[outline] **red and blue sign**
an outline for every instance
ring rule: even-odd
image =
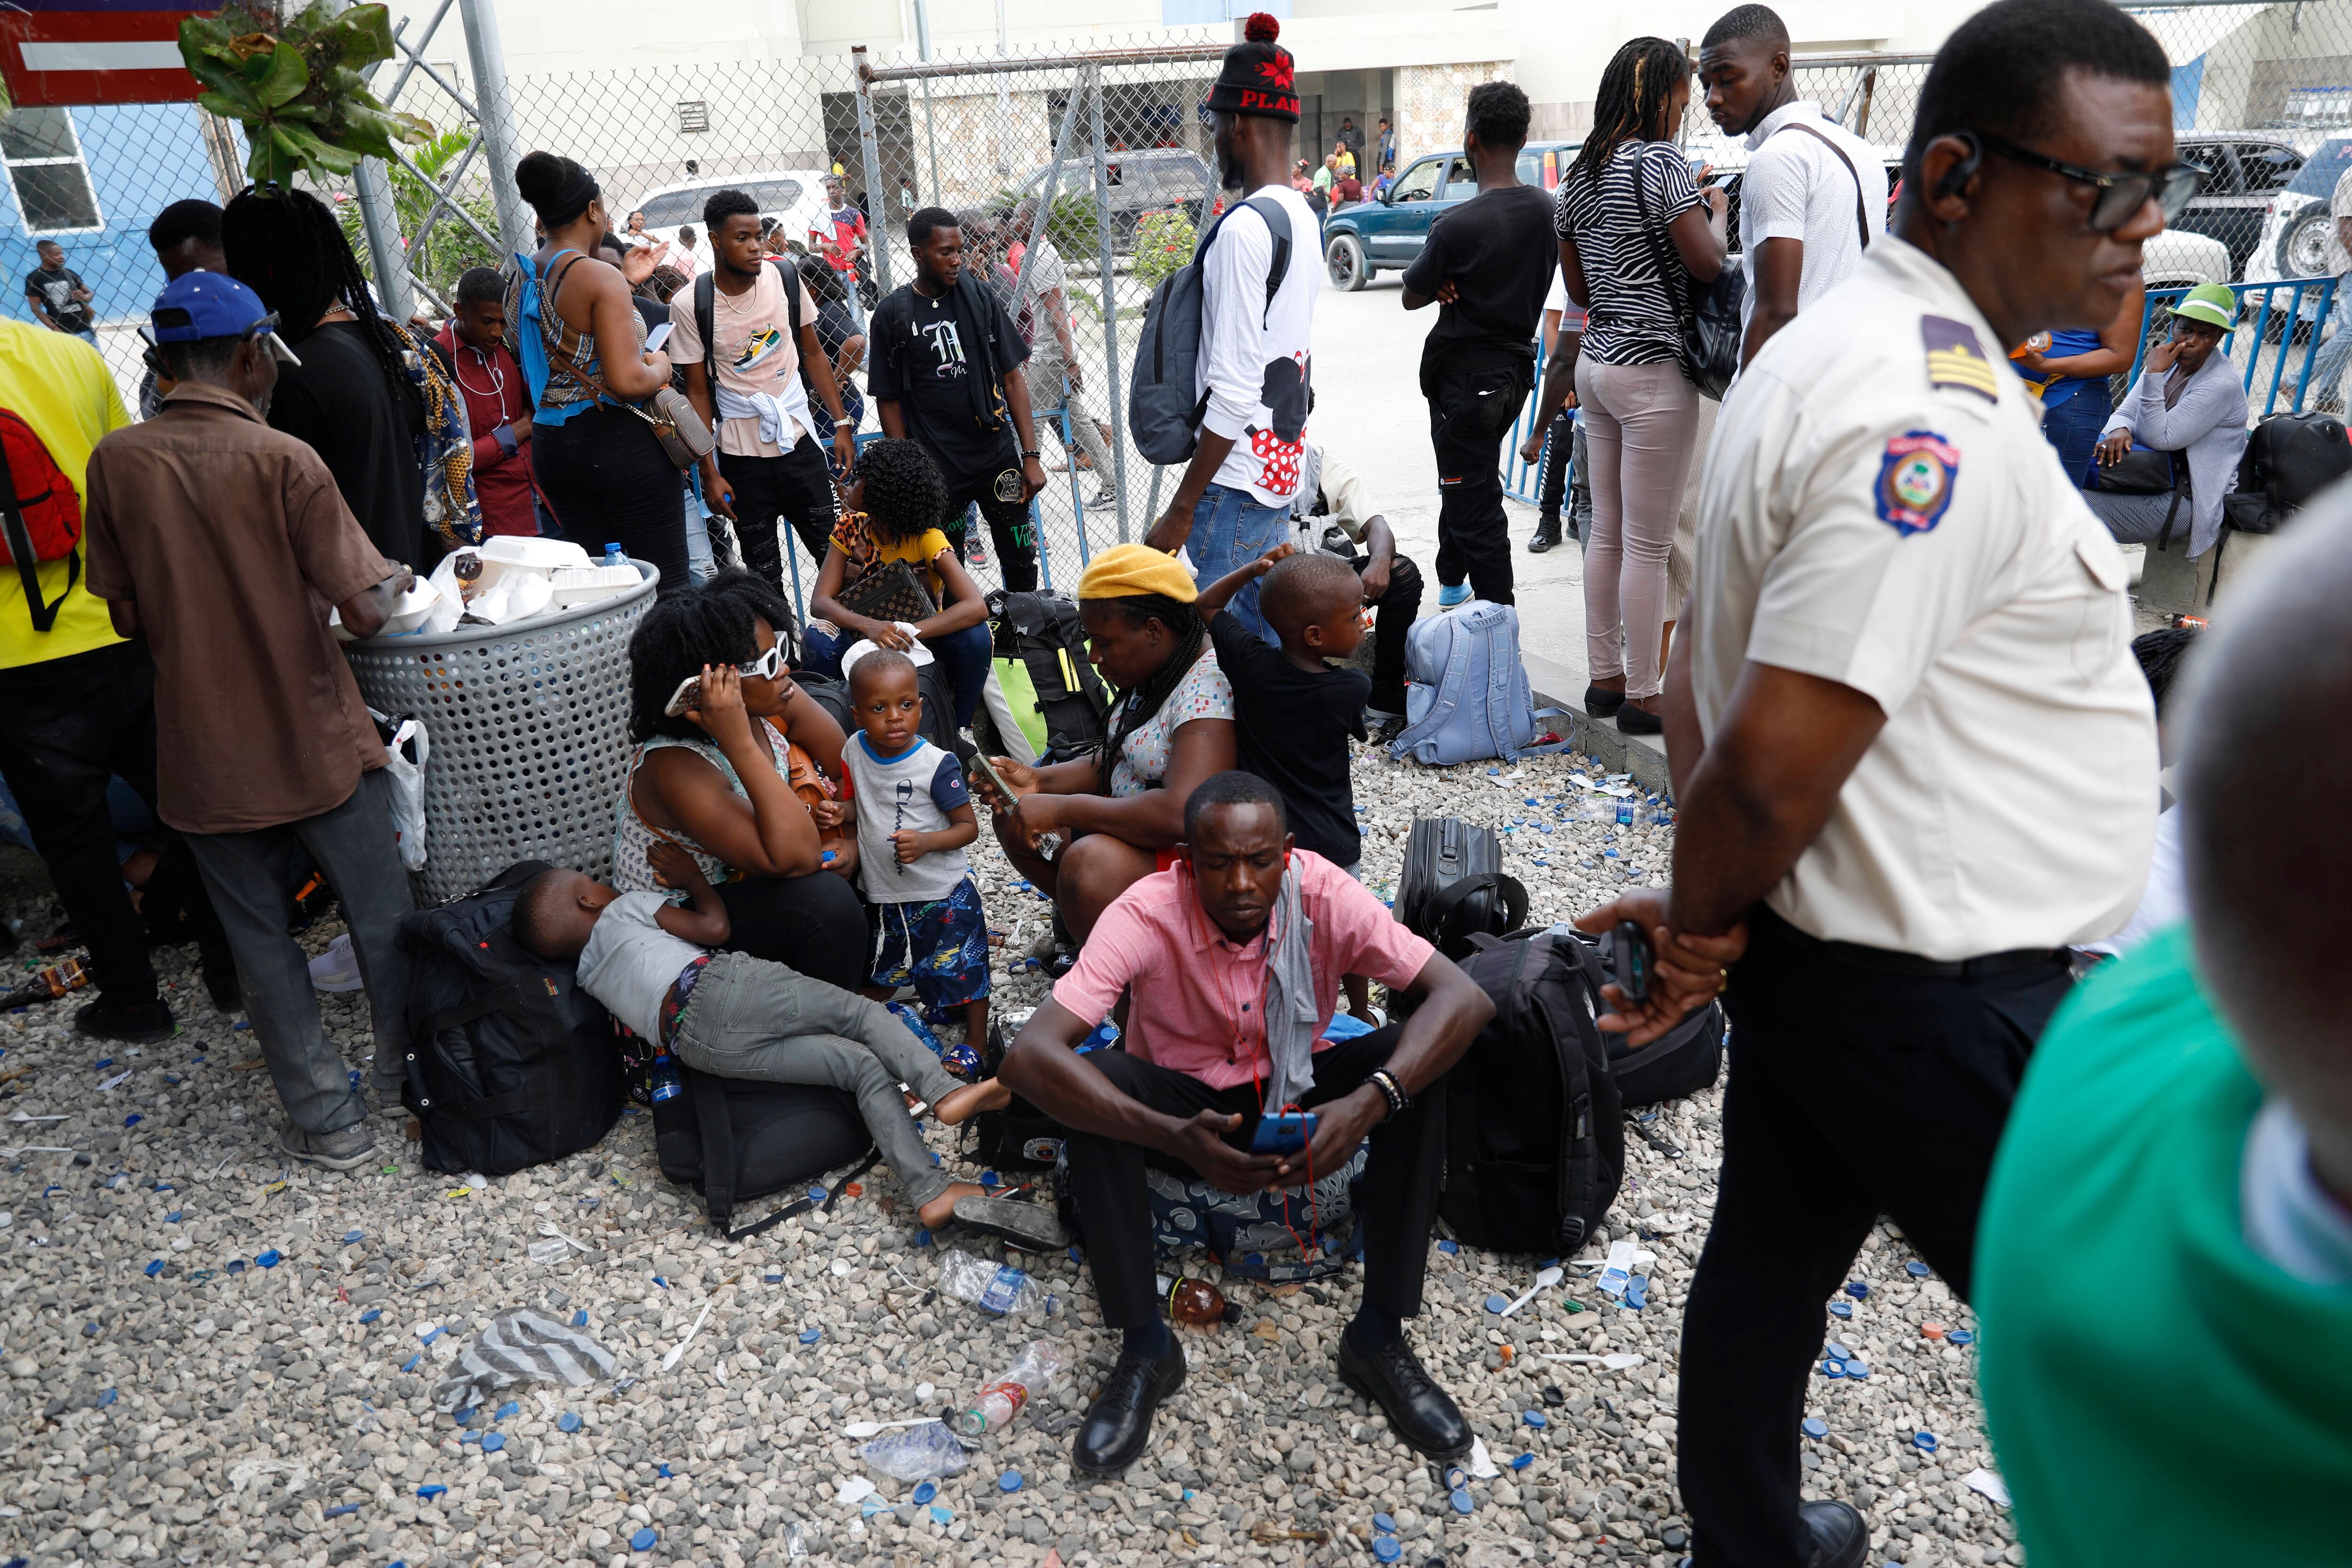
[[[190,16],[214,14],[219,5],[163,9],[152,0],[12,0],[0,13],[0,68],[14,103],[22,106],[68,106],[194,100],[202,89],[182,62],[177,41],[180,24]]]

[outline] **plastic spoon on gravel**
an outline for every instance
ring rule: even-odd
[[[562,1240],[583,1253],[594,1250],[562,1232],[551,1221],[542,1219],[537,1226],[537,1231],[541,1236]]]
[[[671,1370],[682,1357],[709,1314],[712,1303],[706,1301],[695,1322],[679,1343],[666,1353],[660,1364],[664,1372]]]
[[[1622,1371],[1642,1364],[1644,1356],[1630,1352],[1612,1352],[1604,1355],[1580,1353],[1568,1354],[1546,1353],[1542,1358],[1549,1362],[1577,1363],[1597,1363],[1611,1371]]]
[[[1564,1278],[1564,1272],[1559,1267],[1548,1267],[1539,1272],[1533,1285],[1502,1310],[1498,1315],[1506,1317],[1513,1314],[1540,1292],[1559,1284]]]
[[[926,1425],[937,1421],[940,1417],[933,1415],[909,1419],[887,1422],[863,1421],[852,1423],[843,1428],[843,1435],[853,1439],[864,1439],[872,1437],[886,1430]]]

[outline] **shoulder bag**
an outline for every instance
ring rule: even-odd
[[[878,563],[834,595],[835,602],[847,614],[878,620],[919,624],[938,613],[925,580],[907,561]]]
[[[1676,311],[1680,331],[1680,363],[1685,374],[1703,396],[1719,401],[1739,367],[1743,336],[1742,310],[1747,287],[1743,265],[1727,255],[1722,270],[1696,300],[1690,297],[1695,280],[1665,239],[1664,225],[1653,222],[1642,160],[1637,158],[1632,174],[1643,238]]]
[[[715,437],[684,395],[665,384],[646,399],[652,411],[617,397],[607,389],[601,377],[585,370],[559,347],[560,330],[551,327],[546,318],[554,314],[554,293],[550,292],[543,304],[541,328],[549,358],[599,399],[626,409],[646,422],[673,464],[681,470],[692,469],[716,447]]]

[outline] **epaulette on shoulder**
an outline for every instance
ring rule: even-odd
[[[1965,322],[1931,314],[1919,318],[1928,381],[1930,388],[1958,388],[1983,396],[1988,402],[1999,402],[2000,389],[1995,371],[1973,329]]]

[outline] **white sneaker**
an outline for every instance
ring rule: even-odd
[[[352,951],[350,934],[344,933],[334,938],[326,951],[308,963],[309,972],[314,989],[331,993],[350,993],[363,990],[363,983]]]

